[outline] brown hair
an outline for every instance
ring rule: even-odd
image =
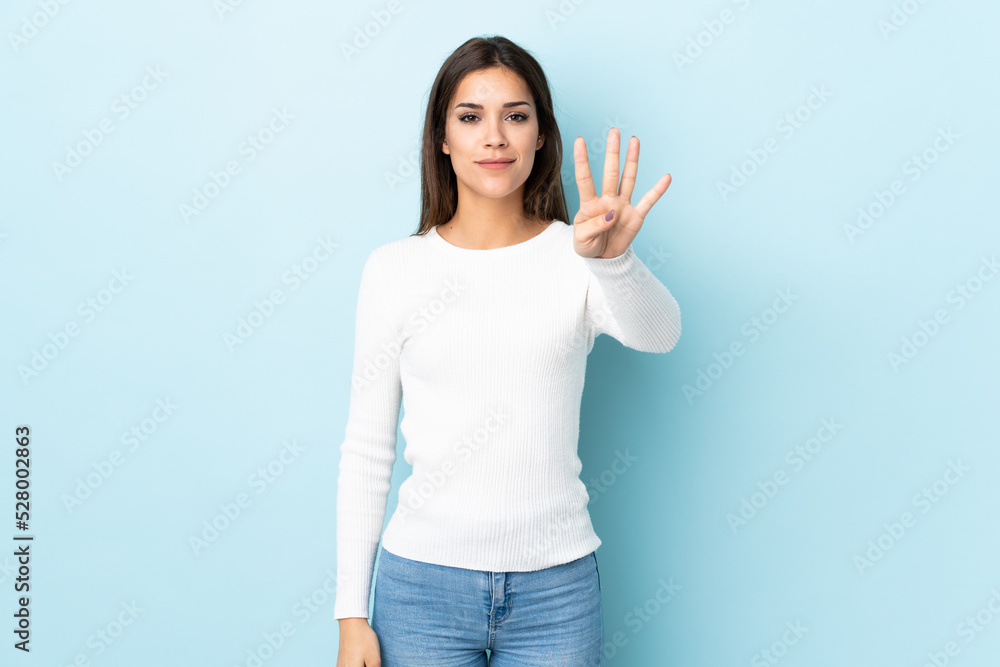
[[[550,91],[542,68],[530,53],[503,36],[472,37],[456,49],[443,63],[432,86],[425,115],[421,155],[421,214],[417,234],[422,234],[452,218],[457,208],[457,180],[448,155],[441,151],[449,103],[463,77],[469,73],[498,66],[505,68],[522,77],[531,92],[536,106],[539,131],[545,138],[542,148],[536,151],[533,166],[524,188],[524,212],[526,216],[546,220],[560,220],[570,224],[561,177],[562,151],[561,136],[555,119]]]

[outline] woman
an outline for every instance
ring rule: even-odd
[[[583,139],[577,136],[573,152],[581,206],[570,226],[560,176],[561,142],[546,78],[535,59],[507,38],[469,39],[444,62],[431,90],[425,121],[422,154],[422,210],[418,232],[372,250],[362,272],[357,311],[353,384],[339,475],[337,505],[337,593],[334,612],[341,628],[338,667],[601,665],[603,645],[601,591],[595,551],[601,543],[590,522],[577,447],[580,408],[586,359],[598,334],[607,333],[634,350],[669,352],[681,334],[677,301],[635,255],[630,245],[646,215],[671,182],[667,174],[634,206],[631,201],[640,148],[632,137],[619,187],[619,132],[610,131],[600,197],[596,195]],[[403,404],[404,457],[413,467],[382,539],[371,626],[367,621],[373,571],[390,486],[401,397]]]

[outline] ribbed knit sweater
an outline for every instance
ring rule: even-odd
[[[413,473],[400,485],[398,503],[381,539],[384,547],[396,555],[429,563],[486,571],[533,571],[568,562],[592,552],[602,543],[592,527],[577,449],[586,360],[597,335],[608,334],[632,350],[665,353],[673,348],[681,333],[679,306],[669,291],[638,258],[631,247],[615,258],[583,258],[573,250],[573,226],[557,219],[528,241],[493,249],[464,249],[443,239],[435,229],[375,247],[363,266],[357,301],[352,382],[345,438],[341,446],[337,494],[337,580],[334,618],[368,617],[374,566],[385,515],[399,427],[406,443],[403,454]]]

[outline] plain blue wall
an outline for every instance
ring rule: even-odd
[[[583,135],[599,170],[609,126],[642,139],[638,193],[669,171],[674,182],[647,219],[633,246],[680,302],[683,338],[668,355],[640,354],[602,336],[590,356],[582,419],[583,480],[604,479],[592,489],[610,665],[924,665],[932,656],[969,667],[1000,654],[1000,561],[997,431],[998,307],[996,198],[997,4],[985,2],[670,2],[341,3],[244,1],[225,10],[214,0],[151,3],[15,0],[0,12],[4,196],[0,198],[0,276],[3,280],[2,425],[9,448],[0,461],[1,495],[12,510],[15,425],[32,427],[32,653],[24,664],[69,665],[81,654],[97,665],[246,665],[268,634],[293,631],[264,665],[332,665],[338,641],[329,574],[335,571],[335,482],[347,411],[355,306],[361,266],[372,248],[415,231],[420,177],[411,169],[429,88],[443,59],[469,36],[503,34],[533,52],[549,76],[567,157],[564,172],[572,215],[578,209],[571,161],[573,137]],[[248,502],[215,540],[195,550],[194,537],[242,493]],[[238,324],[277,289],[282,300],[245,341],[230,345]],[[7,630],[12,629],[14,558],[0,556],[0,582]],[[196,216],[183,210],[229,164],[233,172]],[[68,171],[57,167],[72,146],[90,141],[92,150]],[[408,469],[399,457],[387,517]],[[344,49],[367,27],[374,35],[354,53]],[[23,374],[36,352],[50,357],[36,373]],[[91,496],[68,504],[91,474]],[[260,132],[272,142],[253,150],[246,137]],[[255,472],[269,465],[282,472],[268,481]]]

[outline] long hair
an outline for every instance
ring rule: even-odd
[[[542,68],[530,53],[506,38],[497,36],[470,38],[455,50],[443,63],[432,86],[425,115],[421,155],[421,214],[417,234],[422,234],[452,218],[457,208],[457,180],[448,155],[441,152],[449,103],[464,76],[472,72],[500,66],[520,76],[531,91],[537,111],[539,131],[546,137],[542,147],[536,151],[531,173],[525,183],[523,207],[526,216],[544,220],[560,220],[570,224],[561,176],[562,152],[561,136],[555,119],[550,91]]]

